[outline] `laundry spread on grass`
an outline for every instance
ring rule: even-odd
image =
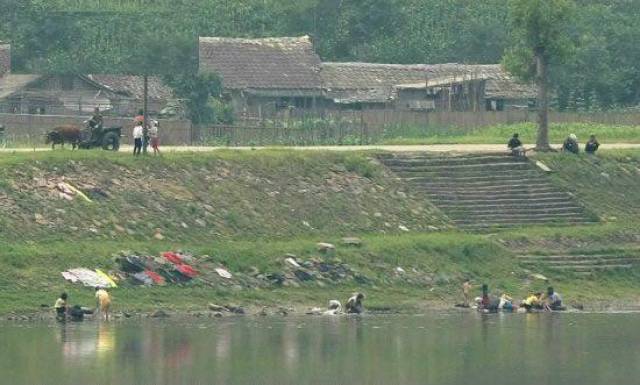
[[[317,250],[318,255],[301,258],[291,254],[285,254],[279,262],[260,269],[256,266],[243,266],[232,270],[223,256],[195,255],[180,251],[169,251],[154,255],[124,251],[113,256],[111,263],[101,264],[100,269],[77,268],[62,272],[63,277],[70,282],[82,284],[86,286],[121,287],[140,287],[174,285],[201,285],[217,288],[261,288],[308,285],[325,286],[340,283],[363,285],[373,284],[382,280],[387,283],[392,281],[432,287],[437,278],[434,273],[425,272],[415,267],[400,267],[380,262],[367,270],[363,271],[342,261],[336,257]]]
[[[117,287],[116,281],[122,284],[151,286],[182,283],[190,281],[199,275],[198,271],[188,263],[194,260],[192,256],[175,252],[165,252],[159,257],[138,255],[131,253],[123,253],[114,259],[118,268],[107,273],[99,269],[75,268],[61,273],[64,278],[73,283],[79,282],[86,286],[97,286],[109,288]]]

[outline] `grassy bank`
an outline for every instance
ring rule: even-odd
[[[367,305],[374,309],[414,310],[460,302],[459,287],[464,277],[471,277],[476,283],[489,282],[496,291],[506,291],[518,297],[545,287],[548,283],[531,278],[530,273],[542,273],[573,303],[616,300],[627,304],[639,302],[639,269],[603,273],[587,278],[550,271],[543,266],[526,269],[513,257],[521,253],[591,252],[636,250],[640,237],[638,229],[640,152],[604,152],[595,157],[550,154],[537,156],[554,170],[549,178],[574,194],[579,201],[603,220],[598,225],[575,227],[531,227],[490,234],[469,234],[452,230],[445,216],[420,194],[389,175],[370,152],[351,153],[274,151],[173,154],[160,159],[133,159],[127,154],[66,152],[0,155],[0,286],[2,293],[0,313],[40,311],[40,305],[50,305],[60,291],[68,290],[74,303],[92,304],[92,290],[64,282],[59,272],[74,267],[114,269],[113,254],[125,249],[156,255],[162,251],[182,249],[205,257],[207,263],[227,267],[239,280],[225,285],[200,281],[181,286],[145,288],[124,286],[113,291],[117,311],[147,311],[158,309],[205,311],[207,303],[237,304],[251,308],[286,306],[323,306],[329,298],[344,299],[356,289],[368,293]],[[285,255],[294,255],[301,261],[314,259],[346,264],[363,279],[348,278],[334,282],[320,279],[288,286],[243,284],[242,276],[286,272]],[[63,180],[86,192],[92,201],[61,199],[55,186]],[[336,244],[336,255],[325,255],[317,250],[317,241]],[[342,237],[360,236],[362,246],[342,245]]]
[[[485,144],[506,143],[515,132],[519,133],[522,140],[527,146],[536,143],[537,127],[535,123],[517,123],[519,124],[501,125],[469,130],[465,129],[455,129],[439,130],[435,133],[427,127],[400,127],[388,130],[381,144],[407,145],[428,144]],[[582,143],[586,142],[591,134],[596,134],[601,142],[618,143],[640,143],[640,138],[638,134],[640,127],[627,125],[610,125],[578,123],[565,123],[563,124],[551,124],[550,131],[550,140],[554,143],[562,143],[570,133],[575,133]]]

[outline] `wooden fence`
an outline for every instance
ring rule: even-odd
[[[418,132],[422,135],[432,135],[461,134],[477,128],[526,122],[536,122],[536,112],[518,110],[510,111],[454,112],[442,111],[422,112],[383,110],[365,110],[361,111],[340,111],[325,113],[322,117],[306,115],[300,119],[265,121],[241,121],[234,125],[194,127],[187,120],[160,120],[162,145],[279,145],[366,144],[378,142],[382,139],[403,136]],[[39,146],[43,144],[43,134],[55,126],[65,124],[80,124],[88,117],[70,116],[14,114],[0,114],[0,125],[4,125],[8,142],[23,145]],[[640,125],[640,112],[617,112],[583,113],[550,112],[551,123],[568,123],[575,122],[614,125]],[[123,144],[131,143],[132,120],[128,118],[105,117],[105,125],[123,125]]]
[[[5,126],[5,135],[8,145],[31,146],[42,146],[44,142],[44,134],[57,126],[69,124],[73,124],[81,126],[88,117],[76,116],[48,115],[18,114],[0,114],[0,125]],[[191,122],[186,120],[159,120],[162,143],[169,145],[193,145],[193,131]],[[132,144],[132,134],[133,122],[132,118],[112,117],[104,117],[104,126],[123,126],[122,144]]]

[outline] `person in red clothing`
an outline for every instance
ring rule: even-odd
[[[144,125],[144,112],[141,108],[139,111],[138,109],[138,113],[134,118],[134,126],[136,123],[140,123],[140,125]]]

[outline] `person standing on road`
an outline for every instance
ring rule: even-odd
[[[155,155],[160,155],[159,144],[159,122],[155,120],[153,120],[151,126],[149,130],[149,134],[151,146]]]
[[[134,127],[133,130],[134,148],[133,152],[134,156],[136,156],[140,155],[142,149],[143,143],[143,134],[144,136],[142,123],[138,122],[136,122]]]

